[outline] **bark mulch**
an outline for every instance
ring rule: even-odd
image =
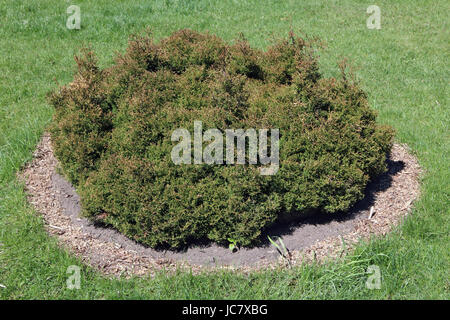
[[[94,225],[85,218],[80,216],[81,209],[80,200],[74,188],[58,172],[59,164],[53,153],[49,134],[45,134],[34,153],[33,158],[18,175],[24,182],[29,201],[44,220],[48,233],[57,238],[62,246],[79,257],[86,263],[108,275],[152,275],[159,270],[173,271],[182,268],[188,268],[195,273],[220,268],[233,269],[244,273],[267,268],[286,267],[314,260],[320,262],[341,257],[351,251],[357,242],[371,237],[384,235],[401,222],[411,210],[414,201],[419,195],[421,170],[416,158],[409,153],[406,145],[394,144],[388,162],[388,171],[367,187],[366,197],[349,212],[334,215],[330,218],[320,215],[288,224],[275,226],[266,232],[268,236],[281,236],[290,253],[284,259],[269,242],[255,248],[242,248],[233,253],[227,248],[212,244],[195,244],[182,251],[158,251],[132,241],[113,229]]]

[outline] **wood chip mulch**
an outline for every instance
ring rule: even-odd
[[[49,134],[45,133],[31,160],[19,174],[19,178],[24,181],[28,199],[44,220],[47,232],[58,239],[62,247],[79,257],[82,261],[108,275],[120,276],[143,275],[154,275],[157,271],[164,270],[171,272],[181,269],[188,269],[196,273],[224,268],[246,273],[256,270],[282,268],[310,261],[322,262],[331,259],[339,258],[351,251],[355,244],[362,239],[385,235],[403,220],[411,210],[413,203],[419,196],[421,171],[417,159],[409,153],[406,145],[394,144],[389,158],[393,161],[403,161],[404,169],[393,175],[390,186],[386,189],[375,193],[373,199],[372,218],[362,219],[357,221],[352,231],[342,236],[326,238],[315,243],[306,249],[293,251],[289,263],[280,256],[279,261],[262,261],[256,265],[233,267],[229,266],[213,267],[188,264],[182,261],[176,261],[169,259],[155,259],[151,257],[141,255],[136,251],[123,248],[120,244],[95,237],[86,233],[78,226],[73,224],[71,219],[64,213],[58,197],[61,191],[56,189],[52,181],[52,176],[57,170],[59,164],[53,153]]]

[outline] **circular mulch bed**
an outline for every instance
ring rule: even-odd
[[[20,173],[20,177],[24,182],[29,201],[43,217],[48,232],[58,238],[62,244],[88,264],[107,274],[120,275],[137,275],[152,274],[159,269],[173,270],[186,267],[195,272],[217,268],[227,268],[246,272],[263,268],[275,268],[281,266],[293,265],[312,260],[322,261],[327,258],[333,258],[341,256],[347,252],[361,239],[366,239],[373,235],[383,235],[390,231],[392,227],[400,223],[410,210],[420,191],[419,183],[420,169],[416,158],[409,153],[406,145],[394,144],[388,162],[388,171],[367,187],[366,197],[349,212],[335,215],[331,218],[327,216],[313,217],[281,226],[276,226],[267,231],[267,235],[282,237],[284,243],[291,253],[289,259],[283,258],[269,242],[259,247],[245,248],[232,252],[226,247],[222,247],[215,244],[196,244],[182,251],[159,251],[134,242],[113,229],[95,225],[85,218],[80,216],[80,200],[75,190],[68,181],[58,173],[58,160],[54,157],[49,134],[45,134],[34,154],[33,159]]]

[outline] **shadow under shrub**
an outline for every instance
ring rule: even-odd
[[[316,59],[308,42],[291,34],[264,51],[254,49],[243,39],[229,45],[214,35],[182,30],[156,44],[150,36],[136,36],[131,39],[126,53],[118,56],[113,66],[102,70],[98,68],[94,55],[86,49],[83,56],[76,58],[78,69],[73,82],[50,94],[50,100],[56,111],[51,127],[53,146],[65,173],[80,192],[84,215],[112,226],[133,239],[153,247],[161,246],[178,248],[196,240],[209,239],[223,244],[230,238],[245,246],[256,244],[262,231],[274,223],[283,214],[298,216],[313,211],[323,215],[346,210],[363,197],[365,187],[371,179],[386,170],[385,161],[392,144],[393,129],[376,124],[376,113],[369,108],[365,93],[343,73],[342,79],[324,79],[319,72]],[[203,121],[203,130],[216,129],[278,128],[280,133],[280,169],[274,176],[261,176],[257,165],[175,165],[171,159],[171,151],[175,143],[171,141],[172,132],[178,128],[186,128],[193,134],[193,121]]]

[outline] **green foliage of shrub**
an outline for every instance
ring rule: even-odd
[[[266,51],[254,50],[243,38],[228,45],[216,36],[182,30],[156,44],[150,36],[133,36],[126,52],[118,56],[113,67],[100,70],[92,53],[87,51],[77,60],[78,70],[73,82],[50,94],[50,100],[56,111],[51,128],[53,146],[65,173],[77,187],[81,196],[84,215],[112,226],[133,239],[151,246],[180,247],[195,240],[208,239],[224,244],[230,238],[245,246],[257,243],[263,230],[272,224],[283,214],[298,216],[313,211],[330,214],[347,209],[361,199],[368,181],[385,170],[386,154],[390,151],[393,135],[392,129],[376,124],[376,113],[369,108],[365,93],[343,72],[342,79],[326,79],[321,76],[310,43],[291,34],[288,39],[277,42]],[[202,121],[203,129],[280,128],[280,167],[277,175],[261,176],[256,165],[175,165],[171,159],[171,150],[176,143],[171,141],[171,133],[178,128],[185,128],[193,133],[193,122]]]

